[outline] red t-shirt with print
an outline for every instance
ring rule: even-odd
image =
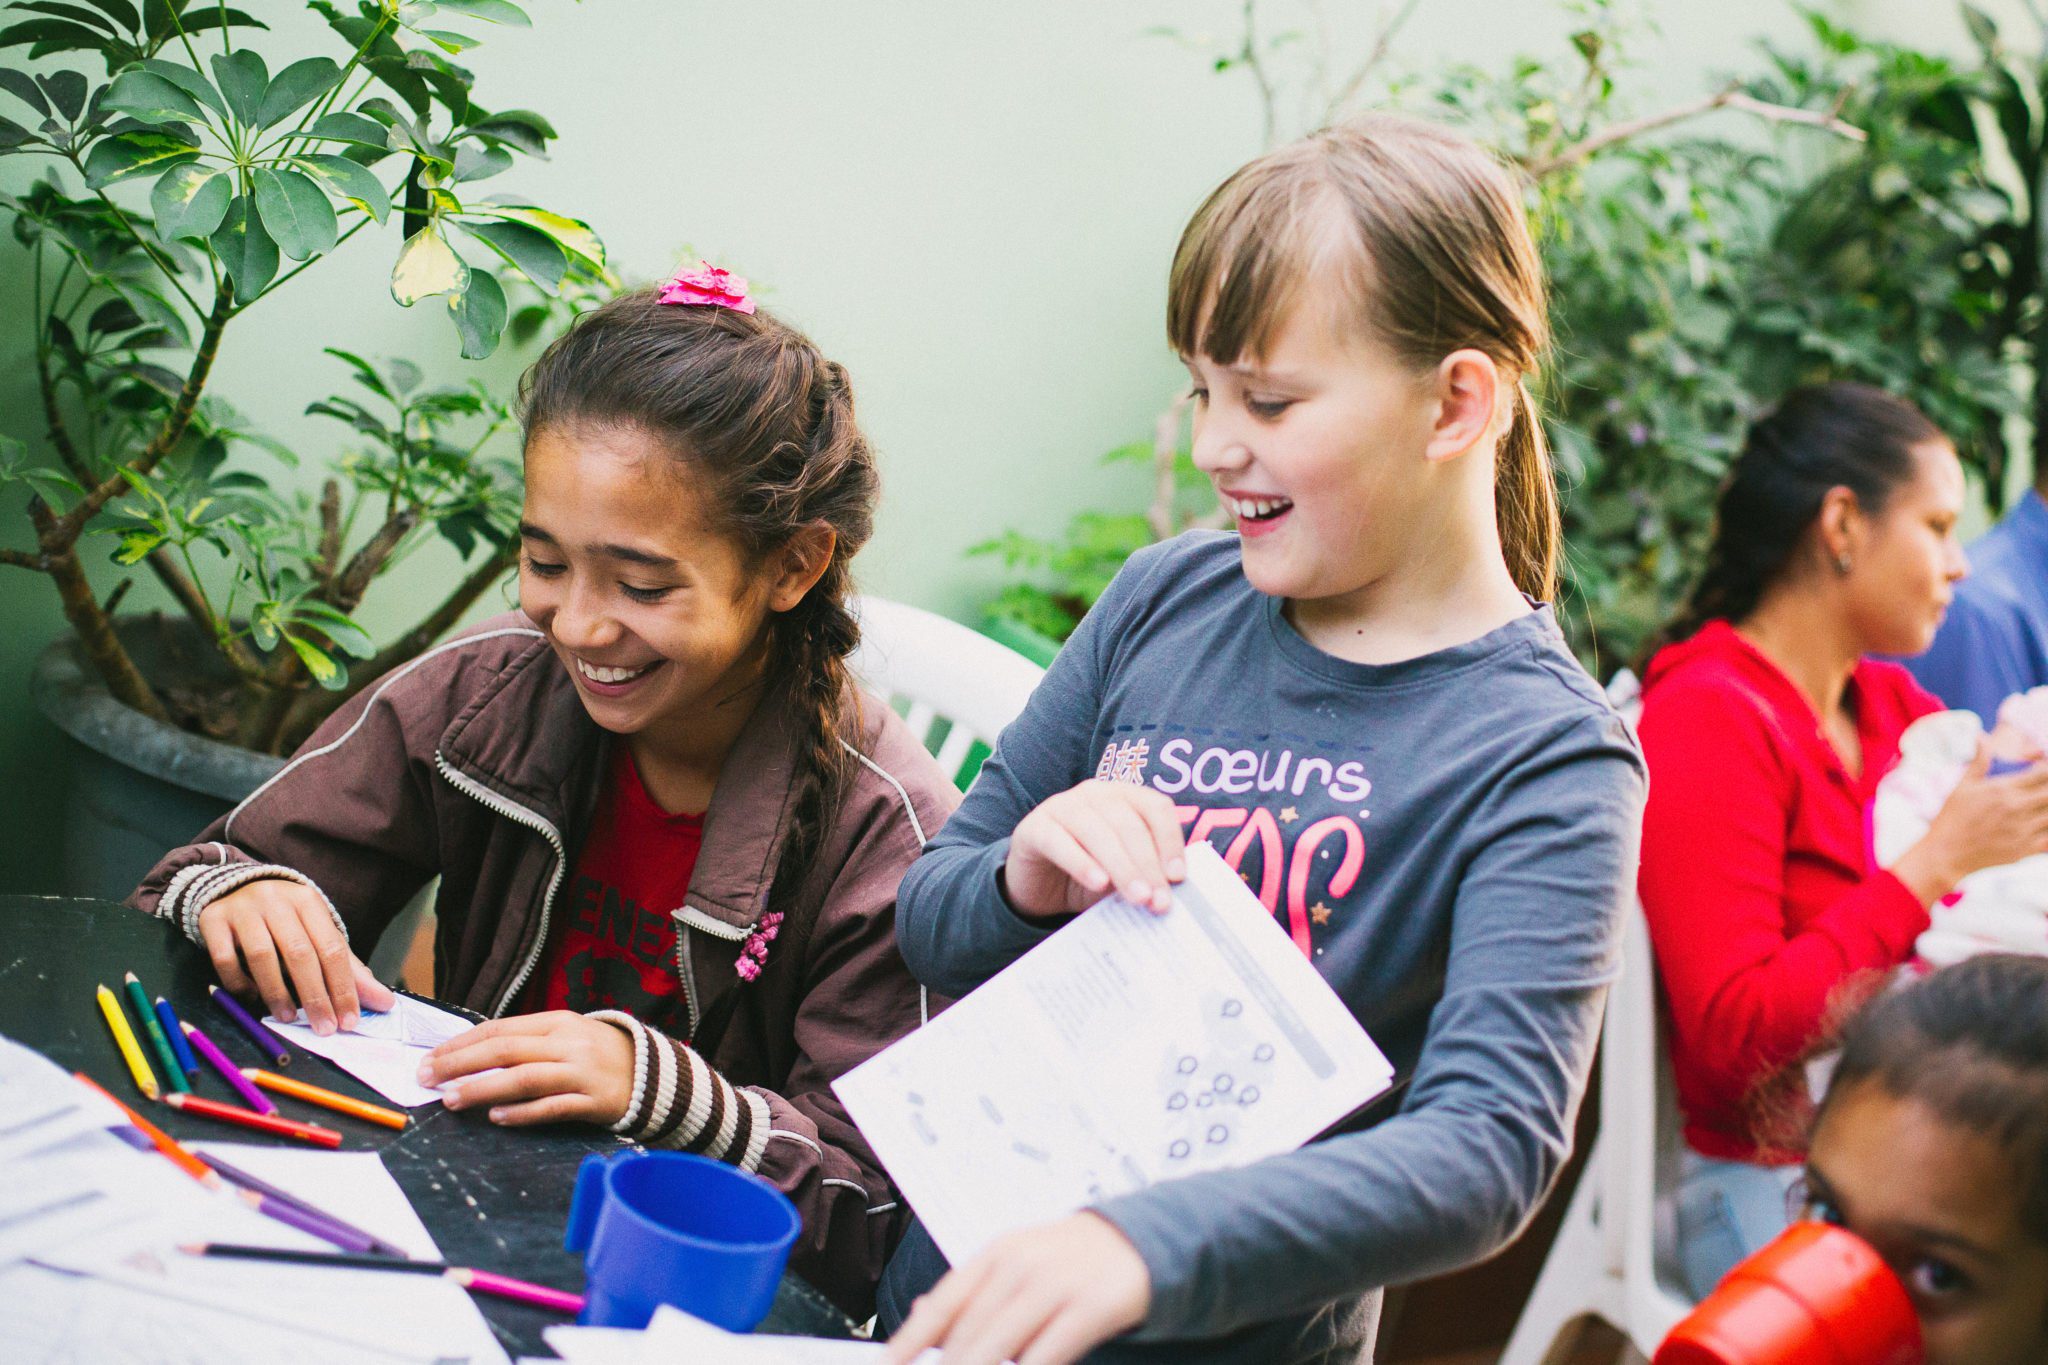
[[[669,814],[648,795],[625,744],[617,744],[587,835],[566,888],[555,903],[544,957],[520,999],[520,1011],[618,1009],[674,1037],[688,1038],[687,1010],[674,959],[677,929],[670,913],[681,906],[702,843],[702,814]]]

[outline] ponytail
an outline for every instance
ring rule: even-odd
[[[1557,572],[1562,536],[1561,516],[1550,451],[1536,403],[1525,382],[1517,380],[1511,424],[1498,450],[1495,481],[1496,521],[1504,559],[1518,589],[1530,598],[1545,602],[1556,599]]]

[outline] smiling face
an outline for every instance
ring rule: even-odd
[[[1843,581],[1848,616],[1865,652],[1914,655],[1928,648],[1953,596],[1953,584],[1966,574],[1967,562],[1955,532],[1967,489],[1958,458],[1947,441],[1928,441],[1911,449],[1913,475],[1891,491],[1876,517],[1860,518],[1842,528],[1840,550],[1852,568]]]
[[[662,739],[744,696],[763,673],[766,661],[765,622],[780,598],[776,580],[759,572],[707,514],[706,493],[688,464],[638,427],[582,425],[535,430],[527,440],[519,586],[521,607],[545,634],[594,720],[612,733]]]
[[[2020,1223],[2024,1177],[2011,1153],[1990,1137],[1948,1121],[1920,1100],[1895,1096],[1873,1081],[1860,1081],[1830,1099],[1813,1138],[1808,1164],[1809,1215],[1847,1227],[1873,1246],[1904,1284],[1922,1324],[1926,1365],[2037,1365],[2048,1358],[2048,1248]]]
[[[1195,464],[1211,479],[1242,537],[1244,572],[1261,592],[1298,601],[1337,600],[1373,583],[1420,552],[1450,516],[1456,481],[1447,465],[1427,458],[1439,405],[1429,374],[1419,375],[1375,340],[1343,337],[1320,308],[1297,307],[1261,357],[1246,355],[1227,365],[1202,354],[1183,357],[1191,373],[1195,406],[1192,452]]]

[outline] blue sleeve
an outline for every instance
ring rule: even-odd
[[[1959,593],[1952,603],[1931,647],[1922,655],[1902,661],[1918,682],[1950,708],[1974,711],[1988,728],[1995,724],[1999,705],[2014,692],[2024,690],[2032,681],[2021,659],[2015,657],[2020,628],[2015,622],[2001,620],[2000,604],[1994,599],[1986,603],[1975,594]]]
[[[1569,1156],[1573,1123],[1594,1053],[1604,996],[1618,968],[1620,918],[1633,891],[1645,786],[1640,757],[1617,719],[1582,720],[1500,785],[1455,856],[1466,860],[1454,902],[1445,985],[1399,1113],[1382,1123],[1239,1169],[1171,1181],[1112,1201],[1098,1210],[1133,1241],[1151,1273],[1153,1302],[1139,1339],[1205,1337],[1297,1312],[1391,1283],[1419,1279],[1476,1261],[1505,1244],[1523,1227]]]
[[[960,998],[1040,942],[1062,922],[1032,923],[1018,916],[1003,898],[997,882],[1015,826],[1038,804],[1094,775],[1094,762],[1087,750],[1096,725],[1109,656],[1125,619],[1141,599],[1149,571],[1167,546],[1140,551],[1125,565],[1064,646],[1016,720],[1004,728],[965,799],[904,878],[898,893],[896,932],[902,957],[918,980],[944,995]]]

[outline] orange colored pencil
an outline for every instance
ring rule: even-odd
[[[328,1108],[338,1112],[395,1129],[404,1129],[409,1117],[401,1112],[354,1098],[325,1088],[259,1068],[243,1067],[241,1072],[245,1079],[266,1090]]]
[[[334,1130],[277,1116],[261,1114],[235,1105],[226,1104],[187,1093],[174,1093],[164,1096],[163,1102],[188,1113],[307,1142],[323,1147],[334,1148],[340,1145],[342,1135]]]
[[[132,1125],[145,1135],[156,1149],[202,1183],[217,1188],[222,1179],[187,1148],[120,1100],[106,1091],[82,1072],[73,1072],[74,1077],[102,1095],[122,1111]]]

